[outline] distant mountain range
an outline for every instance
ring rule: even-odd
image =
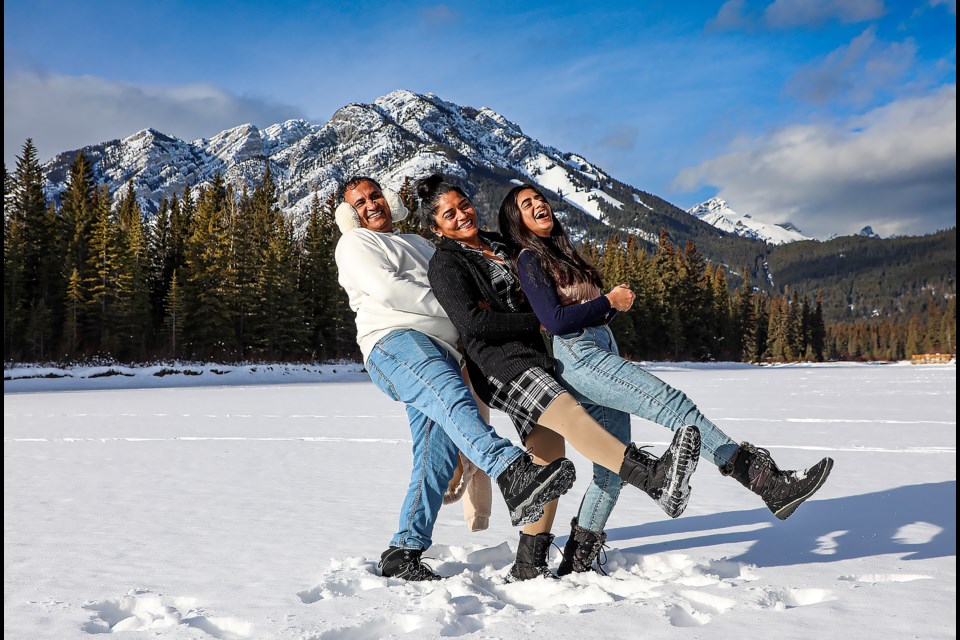
[[[187,142],[152,129],[81,149],[92,162],[95,180],[107,184],[118,200],[130,180],[143,210],[149,215],[157,211],[161,200],[208,183],[218,173],[238,189],[261,181],[268,165],[277,185],[280,206],[299,224],[304,221],[314,192],[322,199],[333,193],[344,178],[356,174],[376,176],[385,186],[400,188],[405,182],[437,171],[453,177],[470,192],[485,224],[495,226],[495,214],[503,194],[515,182],[534,182],[550,193],[559,216],[573,237],[601,241],[615,234],[623,238],[629,233],[655,246],[662,230],[679,247],[692,240],[708,259],[724,266],[734,276],[747,268],[755,284],[766,288],[790,283],[771,271],[770,254],[789,244],[813,242],[789,224],[775,226],[735,212],[717,197],[686,211],[657,196],[618,180],[581,155],[549,147],[523,133],[519,126],[490,109],[456,105],[433,95],[397,90],[368,104],[350,104],[339,110],[322,126],[295,119],[260,129],[248,123],[199,140]],[[78,149],[60,153],[43,166],[47,198],[58,201]],[[860,235],[872,235],[868,227]]]
[[[723,199],[713,198],[686,210],[692,215],[725,232],[778,245],[796,241],[811,239],[804,235],[792,223],[770,224],[753,219],[750,214],[741,214],[731,209]]]
[[[149,128],[125,138],[83,148],[93,165],[97,181],[108,184],[118,200],[126,183],[131,179],[142,207],[148,214],[157,211],[161,200],[183,192],[184,186],[196,187],[210,182],[218,171],[231,185],[252,187],[268,165],[279,186],[281,206],[298,220],[306,214],[314,190],[323,198],[333,192],[344,177],[358,173],[374,175],[390,187],[399,188],[406,178],[416,178],[435,170],[471,182],[476,171],[501,176],[496,182],[531,181],[554,193],[578,226],[593,226],[587,218],[603,223],[612,232],[629,232],[656,243],[660,229],[644,221],[657,208],[647,193],[615,180],[584,157],[544,145],[524,134],[518,126],[492,110],[458,106],[431,95],[419,95],[400,89],[369,104],[351,104],[337,111],[326,125],[314,125],[302,120],[292,120],[260,129],[248,123],[219,133],[212,137],[187,142]],[[691,214],[722,232],[775,244],[808,239],[792,227],[766,224],[730,210],[722,200],[713,199],[690,210]],[[47,197],[55,200],[65,188],[68,169],[76,155],[76,150],[59,154],[45,165]]]

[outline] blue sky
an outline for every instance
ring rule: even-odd
[[[811,237],[855,232],[868,223],[883,235],[926,233],[956,225],[956,0],[800,0],[704,2],[447,2],[80,2],[15,0],[4,2],[4,159],[11,170],[26,138],[33,137],[43,161],[60,152],[128,135],[148,126],[190,141],[248,121],[262,127],[297,116],[321,124],[346,103],[371,101],[398,88],[434,94],[453,103],[494,109],[545,144],[581,154],[621,180],[686,208],[717,194],[736,210],[767,222],[791,221]]]

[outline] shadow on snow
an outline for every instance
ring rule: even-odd
[[[956,481],[905,486],[879,492],[807,502],[789,520],[779,522],[766,508],[688,517],[608,530],[608,543],[652,536],[690,534],[676,539],[620,549],[626,553],[653,554],[721,544],[752,542],[750,548],[740,555],[727,559],[764,567],[831,562],[886,554],[902,554],[904,560],[936,558],[956,555]],[[727,528],[764,524],[771,526],[748,531],[713,532]],[[911,525],[919,526],[927,535],[914,536],[904,535],[903,528]],[[937,533],[929,524],[941,529]]]

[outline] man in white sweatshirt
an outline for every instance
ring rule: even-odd
[[[348,294],[351,307],[356,313],[357,338],[367,370],[375,384],[392,399],[405,403],[413,439],[413,467],[400,515],[400,527],[380,561],[382,575],[413,580],[437,580],[441,577],[421,562],[421,554],[432,544],[432,532],[444,493],[456,467],[457,450],[498,483],[515,526],[540,519],[544,505],[566,492],[575,480],[573,464],[564,457],[545,466],[537,466],[525,452],[500,436],[482,419],[472,393],[462,379],[457,332],[431,291],[426,275],[434,245],[418,235],[397,233],[392,224],[406,216],[406,209],[398,197],[371,178],[360,176],[347,179],[341,190],[342,202],[336,211],[337,223],[343,233],[335,251],[340,283]]]

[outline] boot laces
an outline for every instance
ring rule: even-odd
[[[769,491],[775,486],[780,484],[782,473],[773,459],[768,449],[759,447],[752,446],[750,467],[749,480],[750,488],[755,491]],[[770,482],[775,483],[768,487]]]
[[[605,543],[603,543],[598,554],[597,559],[597,570],[601,575],[605,576],[609,575],[604,568],[604,566],[608,560],[607,556],[606,549],[611,548]]]
[[[590,545],[590,555],[596,558],[596,571],[605,577],[609,575],[603,568],[607,561],[607,556],[606,549],[611,547],[604,542],[599,545],[599,551],[595,552],[596,545]],[[552,545],[559,551],[562,557],[564,550],[554,542]],[[584,548],[588,545],[580,545],[577,550]]]
[[[403,558],[399,565],[399,569],[392,577],[418,581],[433,577],[440,578],[440,576],[428,565],[422,561],[424,559],[419,555],[413,554],[404,549]],[[378,568],[382,569],[385,561],[382,559],[378,564]],[[437,560],[434,558],[428,558],[426,559]]]

